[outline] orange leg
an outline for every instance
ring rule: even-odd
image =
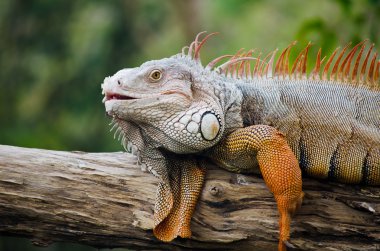
[[[279,226],[280,224],[279,250],[283,251],[286,250],[286,245],[291,245],[289,242],[291,216],[301,204],[303,199],[301,171],[296,158],[288,145],[284,136],[273,127],[262,125],[255,125],[248,127],[239,129],[233,132],[217,145],[208,152],[208,156],[220,165],[228,170],[235,171],[248,171],[254,168],[258,164],[262,175],[266,184],[275,197],[280,215]]]
[[[159,185],[156,197],[156,201],[154,213],[154,225],[153,234],[159,239],[167,242],[171,241],[178,236],[185,238],[191,237],[190,221],[196,205],[197,201],[202,189],[205,173],[205,169],[200,167],[195,161],[187,159],[170,160],[170,173],[167,182],[162,181]]]

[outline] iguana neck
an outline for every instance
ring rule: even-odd
[[[285,106],[280,99],[280,91],[278,87],[274,81],[270,80],[264,80],[261,82],[257,81],[246,83],[241,83],[237,84],[237,88],[241,91],[242,95],[241,110],[241,114],[243,122],[244,127],[252,125],[263,124],[269,125],[273,125],[274,120],[276,116],[275,107],[279,108]]]
[[[230,83],[228,78],[224,86],[224,98],[220,98],[222,102],[226,118],[226,132],[227,134],[237,128],[261,124],[274,126],[286,113],[288,109],[281,99],[279,84],[272,80],[258,80],[250,81],[236,80],[232,83]]]

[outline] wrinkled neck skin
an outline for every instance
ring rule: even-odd
[[[274,126],[272,125],[275,124],[276,116],[281,114],[275,114],[284,109],[284,105],[280,97],[281,96],[278,84],[276,85],[273,80],[255,80],[252,82],[239,82],[236,86],[242,94],[241,111],[241,115],[243,122],[244,127],[252,125],[262,124]]]

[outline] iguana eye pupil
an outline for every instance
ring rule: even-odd
[[[156,69],[157,70],[154,70],[150,73],[149,78],[150,80],[154,82],[160,80],[162,75],[161,71]]]

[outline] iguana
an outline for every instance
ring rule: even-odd
[[[213,33],[207,35],[201,40],[202,33],[198,34],[193,42],[180,53],[165,59],[148,61],[139,67],[120,70],[114,76],[106,77],[102,86],[106,111],[113,119],[114,126],[126,149],[138,156],[138,163],[160,179],[157,191],[154,213],[154,236],[163,241],[170,241],[177,237],[190,238],[190,220],[202,188],[206,170],[204,163],[211,161],[228,170],[241,173],[260,172],[276,200],[280,216],[279,250],[285,250],[289,242],[291,216],[301,204],[303,198],[301,172],[309,176],[352,184],[380,185],[380,101],[379,80],[380,62],[373,51],[374,45],[366,46],[367,41],[360,42],[350,50],[348,45],[341,50],[335,50],[322,67],[325,58],[321,59],[321,48],[318,52],[314,69],[310,73],[306,72],[310,42],[289,67],[289,54],[295,42],[286,47],[275,61],[276,49],[261,60],[261,54],[253,58],[253,50],[245,51],[239,50],[236,54],[220,56],[205,66],[201,65],[200,50]]]

